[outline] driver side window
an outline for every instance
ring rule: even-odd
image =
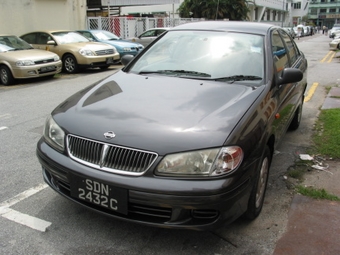
[[[277,30],[275,30],[272,34],[272,39],[271,37],[272,43],[272,51],[274,60],[275,68],[277,75],[277,77],[280,77],[284,68],[289,67],[289,62],[286,49],[281,37]]]

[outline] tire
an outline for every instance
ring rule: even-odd
[[[7,66],[2,65],[1,67],[0,65],[0,80],[2,84],[8,86],[6,85],[10,85],[14,84],[15,79],[14,78],[10,70]]]
[[[266,146],[264,152],[259,169],[257,171],[254,184],[252,190],[248,203],[248,207],[246,211],[242,217],[248,220],[254,220],[260,213],[262,209],[264,202],[265,194],[267,186],[269,173],[269,170],[271,162],[271,152],[268,146]]]
[[[72,74],[77,73],[79,69],[79,66],[76,59],[73,55],[69,54],[68,54],[63,57],[63,71],[67,73]]]
[[[303,103],[304,98],[302,98],[302,102],[301,103],[296,110],[293,118],[292,121],[289,126],[289,130],[294,130],[298,129],[299,126],[301,122],[302,113]]]

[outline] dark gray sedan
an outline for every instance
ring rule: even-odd
[[[259,23],[209,21],[181,25],[167,31],[136,57],[124,56],[121,61],[126,64],[123,69],[75,94],[60,104],[47,119],[43,136],[37,144],[37,155],[42,167],[43,178],[56,192],[83,206],[116,218],[158,227],[204,230],[220,227],[233,221],[241,216],[249,220],[255,219],[260,213],[263,205],[272,155],[287,129],[297,129],[300,123],[305,90],[307,85],[306,75],[307,61],[291,37],[280,27]]]

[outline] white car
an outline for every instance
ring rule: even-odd
[[[340,33],[339,36],[334,38],[329,44],[330,48],[330,50],[340,50]]]
[[[171,28],[167,27],[157,27],[159,28],[154,28],[146,30],[146,31],[139,35],[140,36],[125,39],[125,40],[142,44],[145,48],[148,45],[160,35],[167,30]]]

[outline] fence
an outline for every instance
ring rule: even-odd
[[[162,27],[173,27],[182,24],[197,21],[202,21],[202,19],[193,19],[171,18],[152,18],[144,17],[140,18],[134,17],[88,17],[87,24],[87,29],[97,29],[106,30],[111,32],[124,39],[137,36],[146,30],[151,28]]]

